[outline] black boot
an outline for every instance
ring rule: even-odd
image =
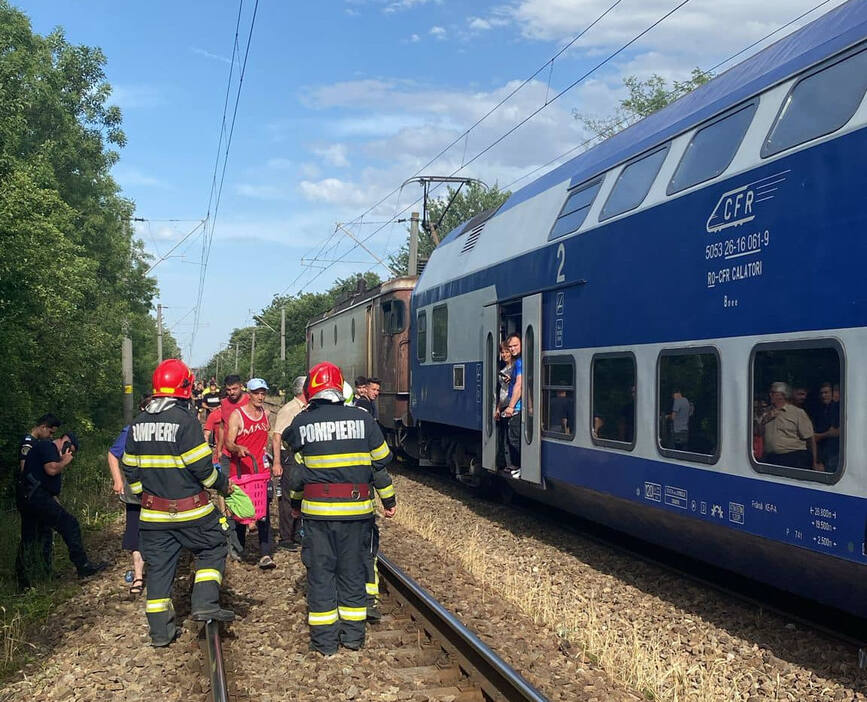
[[[205,621],[212,620],[226,622],[234,621],[235,614],[232,610],[221,609],[217,609],[200,612],[194,612],[190,615],[194,621]]]

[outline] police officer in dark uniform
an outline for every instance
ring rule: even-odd
[[[34,584],[35,579],[51,576],[51,530],[57,531],[67,545],[70,559],[76,567],[79,577],[88,577],[105,568],[107,563],[90,563],[85,550],[78,520],[63,508],[58,499],[62,484],[62,474],[71,464],[80,444],[74,432],[65,432],[61,437],[54,440],[40,440],[34,443],[26,455],[23,469],[16,490],[16,503],[21,516],[21,540],[16,561],[16,571],[19,587],[23,589]]]
[[[122,461],[123,469],[132,491],[141,494],[140,549],[148,566],[146,611],[153,646],[166,646],[173,641],[177,633],[171,596],[171,589],[181,548],[186,548],[195,555],[196,567],[191,601],[192,619],[198,621],[216,620],[231,621],[235,613],[219,608],[219,595],[227,552],[226,521],[212,503],[205,488],[213,488],[226,495],[232,492],[232,485],[212,464],[212,450],[204,440],[202,429],[190,406],[194,376],[188,367],[179,359],[168,359],[158,366],[153,375],[153,399],[131,424]]]
[[[307,568],[308,623],[311,631],[311,648],[327,656],[336,653],[339,644],[355,651],[364,644],[366,611],[366,552],[370,546],[371,522],[375,515],[371,483],[382,501],[386,517],[393,516],[395,509],[394,487],[385,467],[390,462],[392,455],[375,420],[366,411],[343,404],[343,379],[340,369],[326,361],[311,368],[305,386],[305,396],[310,404],[283,433],[283,439],[295,454],[296,462],[289,479],[290,497],[294,516],[303,515],[302,561]]]

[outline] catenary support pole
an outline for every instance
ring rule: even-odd
[[[129,337],[128,324],[124,323],[123,328],[122,351],[123,401],[123,420],[125,425],[129,425],[132,421],[133,417],[133,378],[132,341]]]
[[[157,308],[157,362],[160,363],[163,361],[163,332],[162,309],[162,305],[158,303]]]
[[[411,212],[411,219],[408,270],[408,275],[411,277],[417,276],[418,262],[418,250],[419,212]]]

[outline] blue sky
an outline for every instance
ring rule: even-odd
[[[489,110],[610,6],[614,0],[260,0],[206,275],[198,328],[193,327],[203,249],[201,228],[155,269],[166,322],[193,366],[208,360],[235,327],[246,326],[274,294],[322,290],[338,278],[363,270],[387,272],[334,226],[340,221],[384,259],[405,241],[405,224],[385,224],[418,196],[418,186],[384,198]],[[35,31],[44,34],[62,25],[70,42],[101,47],[108,58],[107,73],[114,90],[112,101],[121,107],[128,141],[113,172],[125,195],[136,203],[136,216],[150,220],[134,225],[149,252],[159,259],[207,213],[238,12],[241,5],[240,50],[243,57],[255,0],[119,2],[115,0],[13,0],[31,19]],[[706,69],[816,5],[821,0],[692,0],[620,55],[459,173],[515,189],[527,183],[524,175],[588,138],[571,110],[599,116],[611,113],[622,95],[622,77],[657,73],[682,80],[695,65]],[[623,0],[579,41],[423,173],[450,174],[551,97],[679,3],[675,0]],[[831,0],[786,32],[841,3]],[[234,98],[239,68],[235,65],[232,89]],[[361,220],[359,216],[385,197]]]

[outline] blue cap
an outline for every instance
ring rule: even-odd
[[[262,389],[268,390],[269,388],[267,384],[264,379],[260,378],[251,378],[247,383],[247,390],[251,392]]]

